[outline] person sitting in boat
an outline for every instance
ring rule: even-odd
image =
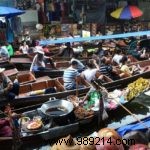
[[[13,100],[15,97],[16,96],[19,94],[19,84],[18,82],[12,83],[12,81],[6,76],[5,76],[4,72],[5,68],[0,68],[0,97],[1,97],[0,99],[3,100],[7,100],[5,99],[9,100]]]
[[[111,66],[110,60],[105,58],[104,56],[102,59],[101,57],[101,61],[100,70],[99,68],[100,73],[108,77],[113,80],[115,80],[119,78],[117,75],[117,73],[115,69]]]
[[[66,57],[70,57],[70,58],[74,56],[74,52],[72,47],[71,46],[70,42],[68,42],[65,44],[66,48],[60,49],[60,52],[56,55],[59,56]]]
[[[9,53],[6,46],[5,46],[3,42],[1,42],[0,45],[0,57],[4,60],[5,60],[9,59],[10,55],[9,57]]]
[[[72,61],[71,64],[71,66],[64,71],[63,78],[64,82],[64,86],[66,90],[71,90],[76,89],[77,85],[79,89],[80,88],[82,87],[82,86],[75,84],[78,83],[79,79],[80,78],[81,78],[80,74],[77,70],[78,63],[76,62],[78,61]]]
[[[120,62],[121,64],[121,69],[120,67],[121,73],[119,76],[122,78],[124,77],[128,77],[132,76],[133,72],[134,74],[135,67],[134,65],[131,69],[127,66],[128,60],[129,59],[125,56],[124,55]]]
[[[90,59],[87,64],[87,69],[82,72],[81,75],[83,78],[89,82],[90,82],[98,77],[98,79],[101,79],[102,81],[103,77],[104,76],[99,73],[99,67],[96,62],[96,60],[92,59]],[[96,65],[97,67],[98,68],[95,67]]]
[[[14,50],[11,44],[7,42],[5,43],[7,44],[5,44],[8,51],[10,57],[12,57],[14,54]]]
[[[99,89],[98,84],[97,86],[94,82],[96,81],[92,80],[92,82],[91,80],[92,86],[89,91],[83,99],[84,100],[80,100],[79,104],[85,108],[86,109],[91,109],[95,111],[98,111],[99,109],[99,103],[101,99],[102,101],[101,106],[102,104],[101,108],[106,108],[108,104],[106,100],[108,95],[108,93],[105,88],[101,89]]]
[[[20,47],[19,48],[20,51],[24,54],[28,54],[29,47],[26,42],[27,41],[23,41]]]
[[[120,60],[122,59],[123,55],[121,54],[121,50],[117,49],[119,50],[116,50],[116,52],[112,59],[112,63],[118,65],[120,64]]]
[[[78,63],[77,68],[78,72],[80,73],[85,70],[85,66],[84,65],[81,61],[77,59],[77,55],[76,55],[71,59],[71,63],[72,61],[76,61]]]
[[[43,71],[47,69],[49,68],[46,68],[46,62],[49,61],[53,69],[54,67],[55,69],[55,66],[51,58],[49,57],[44,56],[44,54],[43,49],[39,47],[36,52],[38,53],[35,55],[30,68],[30,71],[34,71],[32,72],[37,71]]]

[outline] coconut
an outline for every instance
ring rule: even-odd
[[[105,137],[110,138],[111,137],[117,140],[117,139],[121,139],[121,138],[117,132],[113,129],[109,128],[105,128],[101,129],[98,133],[98,136],[101,138]]]

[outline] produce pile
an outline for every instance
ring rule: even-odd
[[[145,91],[146,89],[150,88],[150,84],[149,80],[141,78],[138,79],[132,83],[129,84],[126,91],[126,99],[129,101],[136,97],[137,96],[141,93]]]

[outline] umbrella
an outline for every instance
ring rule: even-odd
[[[130,19],[139,17],[143,15],[143,13],[137,6],[129,5],[121,8],[119,8],[117,9],[110,14],[111,16],[117,19]]]
[[[15,8],[10,7],[0,6],[0,17],[4,17],[8,18],[12,17],[23,14],[24,13],[26,12]]]

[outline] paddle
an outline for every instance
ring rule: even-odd
[[[127,108],[115,99],[113,98],[114,101],[118,104],[126,111],[132,116],[134,116],[132,117],[136,119],[136,121],[138,121],[140,123],[149,130],[149,127],[144,123],[134,114]],[[107,91],[107,95],[108,94],[107,90],[103,87],[102,87],[98,84],[96,84],[100,87],[98,88],[105,90],[106,93]]]
[[[107,119],[108,117],[108,115],[104,108],[104,105],[103,98],[102,94],[100,90],[103,90],[104,92],[104,89],[98,85],[95,81],[94,79],[92,82],[91,82],[96,89],[97,90],[101,93],[100,99],[99,102],[98,118],[98,128],[100,126],[101,122]]]
[[[80,96],[79,95],[78,88],[78,80],[76,78],[76,97]]]

